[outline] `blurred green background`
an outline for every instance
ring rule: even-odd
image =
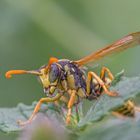
[[[11,0],[0,0],[0,76],[1,74],[0,83],[0,107],[14,107],[20,102],[30,105],[34,100],[39,100],[43,95],[44,97],[43,91],[35,76],[29,75],[15,76],[10,80],[5,79],[4,74],[8,69],[26,69],[28,70],[37,69],[42,65],[47,63],[49,58],[52,56],[59,58],[67,58],[71,60],[77,60],[106,45],[110,44],[128,34],[133,32],[140,31],[140,1],[138,0],[92,0]],[[140,64],[139,65],[140,54],[139,56],[140,47],[136,47],[119,54],[103,59],[100,63],[100,68],[102,65],[109,67],[114,74],[124,69],[127,76],[135,76],[139,74]],[[0,132],[0,139],[6,140],[15,139],[14,134],[6,135]],[[94,64],[92,64],[93,68]]]

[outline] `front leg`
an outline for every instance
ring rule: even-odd
[[[25,125],[31,123],[34,118],[39,110],[41,106],[42,103],[47,102],[48,103],[49,102],[53,102],[59,100],[62,95],[63,94],[59,94],[59,92],[55,97],[51,98],[50,97],[42,98],[41,98],[35,107],[35,108],[32,114],[28,120],[24,122],[23,122],[19,120],[18,123],[20,125]]]

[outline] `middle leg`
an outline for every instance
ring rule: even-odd
[[[71,94],[70,92],[70,98],[67,106],[68,108],[68,112],[66,118],[66,124],[70,124],[71,121],[72,109],[73,106],[76,98],[76,90],[70,90]]]

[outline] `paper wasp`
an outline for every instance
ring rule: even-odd
[[[60,100],[64,100],[65,95],[69,96],[68,97],[67,106],[68,110],[66,118],[66,123],[68,124],[71,122],[72,108],[78,101],[79,98],[84,98],[89,100],[93,100],[98,98],[98,97],[104,93],[110,96],[118,96],[117,92],[113,91],[110,91],[109,88],[111,83],[114,78],[112,74],[108,68],[104,67],[102,68],[100,76],[98,76],[95,72],[91,71],[89,71],[86,75],[82,66],[86,64],[97,60],[101,58],[110,54],[124,50],[128,48],[133,47],[140,44],[140,32],[136,32],[126,36],[120,40],[108,46],[81,59],[76,61],[72,61],[65,59],[50,58],[48,65],[45,65],[40,68],[41,69],[29,71],[25,70],[11,70],[6,73],[6,77],[9,78],[14,74],[33,74],[38,76],[43,86],[44,91],[47,97],[43,98],[40,99],[35,108],[32,115],[31,116],[28,121],[24,122],[20,121],[20,125],[23,125],[31,122],[39,110],[42,103],[47,102],[54,102]]]

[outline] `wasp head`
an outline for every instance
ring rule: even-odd
[[[40,68],[40,71],[41,75],[39,75],[39,78],[43,86],[44,90],[44,92],[48,95],[52,95],[54,92],[58,84],[60,76],[60,69],[58,65],[56,64],[58,63],[54,63],[52,64],[48,67],[49,66],[42,68]]]
[[[11,78],[13,74],[33,74],[38,76],[43,86],[45,94],[46,93],[49,97],[49,95],[51,96],[54,92],[57,86],[59,79],[60,75],[60,71],[59,67],[57,63],[58,59],[54,58],[50,58],[49,62],[50,63],[46,66],[41,67],[39,70],[26,71],[28,70],[11,70],[9,71],[5,74],[6,78]]]

